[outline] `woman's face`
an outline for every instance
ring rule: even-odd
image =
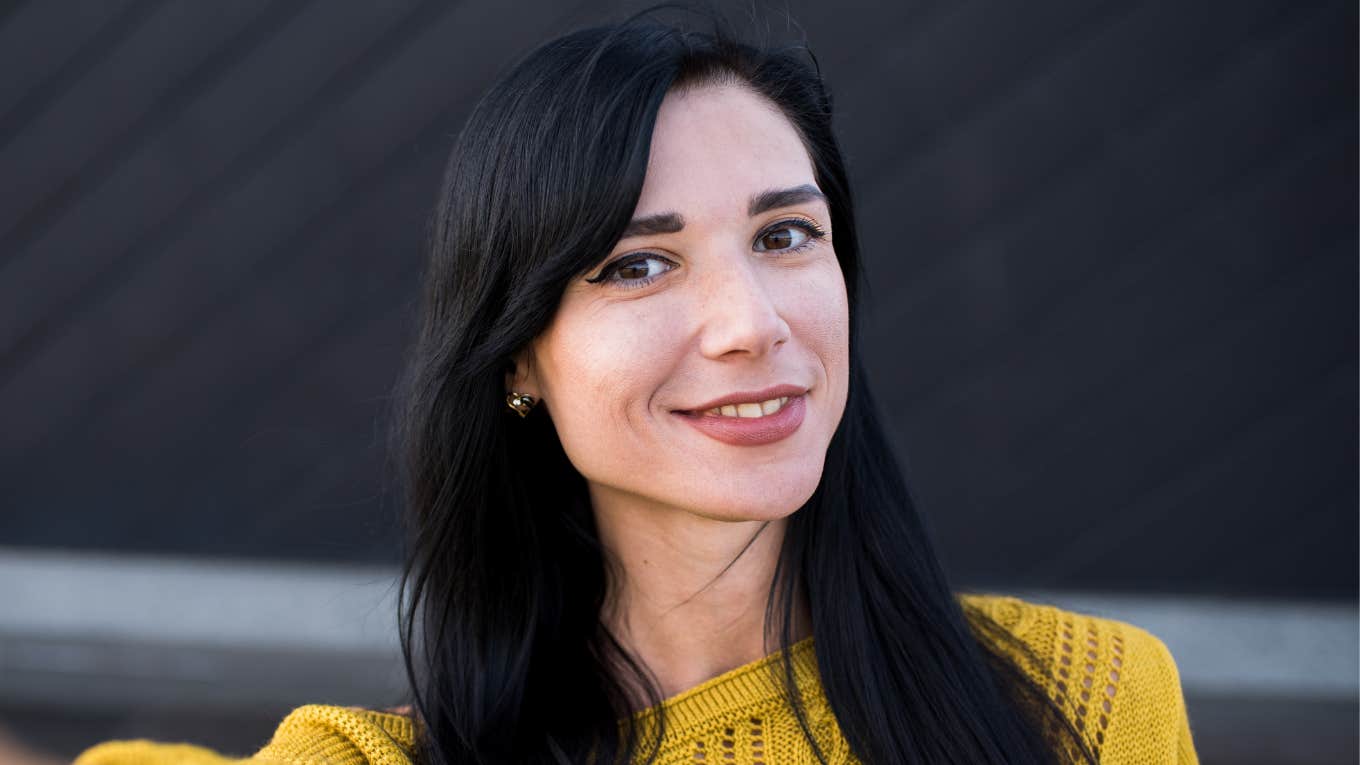
[[[842,415],[847,397],[849,316],[845,283],[833,248],[828,207],[815,183],[811,162],[793,126],[766,99],[738,86],[704,86],[667,95],[658,113],[644,186],[628,232],[607,257],[569,285],[551,324],[529,347],[526,377],[514,389],[540,396],[572,465],[587,479],[593,501],[677,509],[714,519],[753,520],[780,518],[798,509],[818,486],[828,445]],[[735,396],[735,400],[715,413],[703,411]]]

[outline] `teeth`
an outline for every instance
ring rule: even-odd
[[[763,416],[761,404],[757,403],[743,403],[737,405],[737,413],[740,418],[755,418]]]
[[[774,414],[780,410],[788,401],[790,397],[782,397],[757,403],[744,403],[724,406],[706,410],[705,414],[717,416],[748,418],[757,418]]]

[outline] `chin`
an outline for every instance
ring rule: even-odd
[[[729,521],[765,521],[782,519],[791,515],[800,509],[815,492],[820,478],[818,473],[817,480],[807,481],[805,476],[782,483],[778,492],[770,492],[767,484],[749,487],[733,487],[706,502],[701,498],[695,498],[695,512],[706,517]]]

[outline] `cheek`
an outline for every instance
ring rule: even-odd
[[[844,280],[837,261],[833,258],[826,267],[808,271],[798,282],[793,310],[786,310],[784,314],[792,333],[820,365],[824,376],[822,398],[824,431],[821,436],[829,441],[843,416],[849,390],[849,309]]]
[[[849,343],[849,322],[848,301],[844,281],[838,264],[833,258],[819,268],[811,269],[791,284],[790,309],[784,311],[784,315],[795,335],[801,338],[811,351],[820,357],[832,377],[848,369]],[[834,384],[838,381],[831,378],[830,383]]]
[[[655,312],[635,310],[616,304],[608,315],[598,314],[558,324],[539,349],[545,360],[543,382],[545,398],[558,435],[569,458],[585,477],[611,470],[615,462],[634,460],[654,415],[654,395],[670,377],[675,361],[674,354],[681,341],[667,334],[676,332],[676,322],[667,322]]]

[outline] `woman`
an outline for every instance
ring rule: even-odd
[[[1007,598],[951,593],[890,452],[857,353],[859,262],[850,194],[820,76],[799,50],[765,51],[648,21],[569,34],[536,50],[484,97],[456,142],[432,231],[422,326],[405,385],[399,444],[404,456],[411,530],[401,626],[415,710],[402,714],[318,706],[300,708],[284,722],[257,762],[573,763],[577,762],[840,763],[1195,762],[1174,662],[1158,639],[1135,627]],[[81,764],[124,762],[169,751],[152,745],[113,744],[87,752]],[[178,761],[213,762],[214,754],[190,748]]]

